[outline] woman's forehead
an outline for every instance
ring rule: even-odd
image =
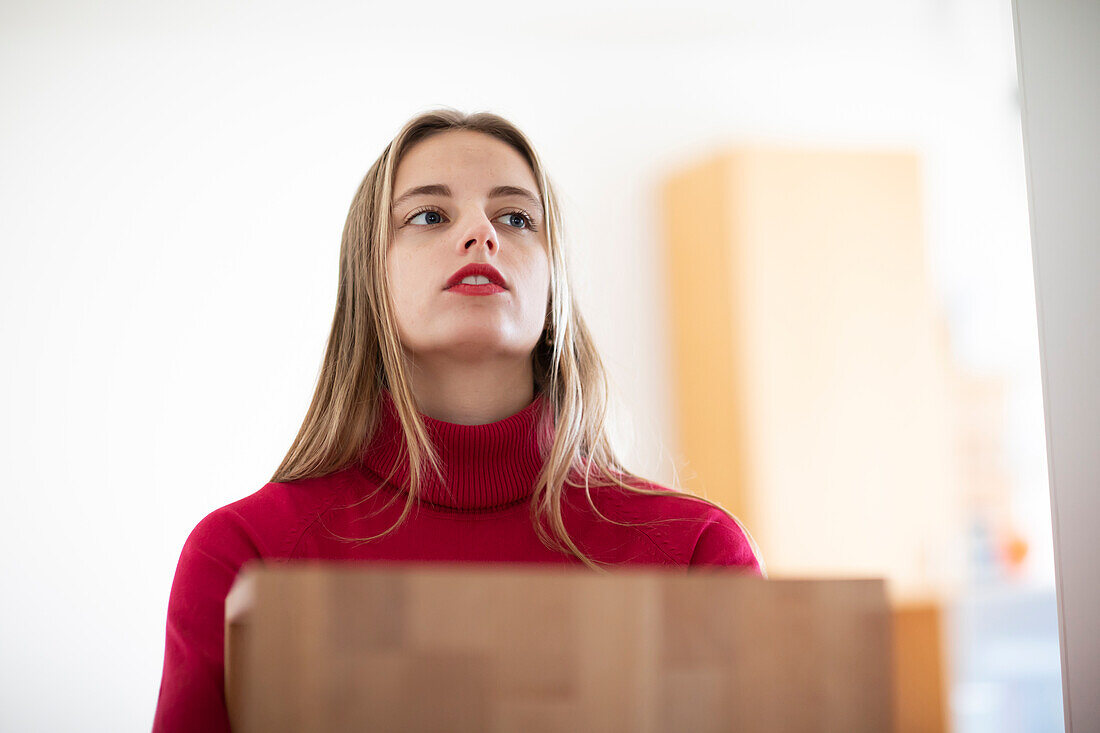
[[[504,141],[487,134],[468,130],[456,130],[438,133],[418,142],[407,151],[398,165],[395,177],[395,192],[399,194],[405,187],[441,183],[449,185],[453,188],[473,179],[492,180],[492,184],[533,185],[535,181],[533,173],[521,153]]]

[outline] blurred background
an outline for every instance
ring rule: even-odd
[[[183,540],[204,515],[266,484],[297,432],[312,393],[335,303],[340,233],[353,193],[370,164],[407,118],[438,105],[498,112],[529,133],[563,197],[569,260],[581,307],[612,373],[615,443],[633,471],[715,499],[739,516],[754,535],[772,577],[885,577],[894,607],[900,667],[897,704],[911,730],[1034,731],[1063,729],[1051,524],[1019,101],[1009,0],[633,3],[567,0],[540,9],[508,3],[216,3],[8,2],[0,6],[0,340],[3,344],[0,422],[7,527],[0,541],[0,729],[21,731],[149,729],[161,675],[168,594]]]

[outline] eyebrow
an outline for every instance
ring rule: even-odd
[[[512,196],[517,196],[526,200],[531,206],[537,210],[540,216],[544,213],[540,200],[525,188],[508,185],[503,185],[492,188],[487,197],[491,199]],[[393,201],[392,210],[396,210],[401,204],[416,196],[433,195],[452,197],[451,189],[445,184],[428,184],[410,189]]]

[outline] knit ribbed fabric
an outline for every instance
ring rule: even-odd
[[[499,421],[478,425],[464,425],[442,421],[419,412],[441,461],[445,480],[441,481],[426,462],[421,473],[420,499],[438,507],[459,511],[495,510],[530,498],[543,463],[539,442],[540,430],[547,447],[552,438],[553,418],[543,394],[537,394],[532,402],[521,411]],[[402,428],[392,394],[383,387],[380,398],[379,424],[363,455],[364,468],[378,481],[392,475],[388,484],[403,491],[409,491],[410,475]]]

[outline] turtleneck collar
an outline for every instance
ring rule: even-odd
[[[465,425],[441,421],[419,413],[438,453],[446,482],[441,482],[432,469],[422,472],[419,498],[444,509],[458,511],[490,510],[503,507],[531,496],[544,461],[539,444],[540,430],[548,447],[553,434],[553,418],[544,394],[537,393],[532,402],[522,410],[502,420],[480,425]],[[382,480],[394,472],[389,484],[398,491],[408,492],[410,474],[404,444],[404,435],[391,393],[383,386],[379,398],[379,424],[363,455],[363,466]]]

